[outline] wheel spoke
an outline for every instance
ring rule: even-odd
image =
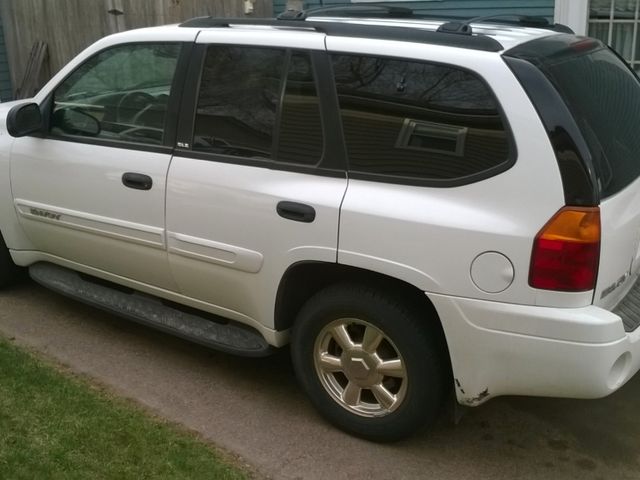
[[[333,338],[344,351],[348,351],[353,349],[355,345],[350,336],[345,325],[339,325],[331,329],[331,334]]]
[[[376,384],[371,387],[371,391],[382,407],[388,409],[392,407],[396,400],[396,397],[390,392],[381,384]]]
[[[382,375],[392,377],[401,378],[405,378],[405,372],[403,364],[401,359],[390,360],[382,361],[377,367],[377,372]]]
[[[362,349],[369,353],[374,353],[384,338],[380,331],[372,327],[368,326],[365,329],[363,338],[362,343]]]
[[[356,406],[360,401],[360,397],[362,389],[355,383],[350,381],[347,385],[342,394],[342,400],[346,403],[351,406]]]
[[[323,372],[328,373],[338,372],[343,370],[342,361],[340,357],[336,357],[325,352],[320,354],[319,365]]]

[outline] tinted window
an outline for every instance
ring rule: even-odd
[[[207,52],[199,96],[195,124],[193,149],[227,155],[271,159],[273,139],[278,107],[280,102],[281,84],[286,56],[284,50],[264,48],[229,46],[210,46]]]
[[[282,105],[277,160],[285,162],[311,165],[316,164],[320,161],[323,150],[323,139],[319,100],[315,84],[313,68],[308,53],[293,52],[289,62],[286,87]]]
[[[164,124],[171,87],[181,45],[140,44],[119,46],[105,51],[91,58],[67,78],[55,91],[52,118],[52,133],[60,135],[87,136],[104,139],[154,144],[163,144]]]
[[[590,148],[593,158],[602,196],[606,197],[617,193],[636,179],[640,174],[640,136],[637,131],[640,120],[640,84],[631,70],[613,53],[601,43],[590,40],[583,40],[566,48],[566,44],[557,45],[563,50],[549,52],[542,56],[544,46],[555,47],[550,43],[528,46],[539,54],[538,63],[564,99]]]
[[[509,144],[506,130],[493,95],[479,78],[469,72],[445,66],[385,58],[344,55],[335,55],[333,60],[343,125],[351,170],[356,172],[431,180],[453,180],[482,172],[507,163],[509,155]]]

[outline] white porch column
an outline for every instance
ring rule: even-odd
[[[579,35],[586,35],[588,30],[589,4],[589,0],[555,0],[555,22],[565,24],[571,28]]]

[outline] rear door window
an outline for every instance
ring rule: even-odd
[[[315,81],[315,77],[309,52],[283,49],[246,46],[212,45],[207,50],[198,100],[194,130],[193,150],[233,157],[266,160],[299,165],[314,166],[321,160],[324,143],[319,101]]]
[[[277,110],[280,102],[280,93],[286,54],[285,50],[265,48],[221,45],[208,47],[204,68],[195,121],[194,149],[225,155],[267,159],[271,159]]]

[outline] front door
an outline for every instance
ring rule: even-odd
[[[183,47],[180,43],[142,43],[116,46],[102,51],[88,59],[56,87],[43,106],[50,125],[45,138],[27,137],[16,139],[12,152],[11,177],[14,202],[22,226],[37,250],[61,259],[160,287],[174,289],[167,262],[164,226],[166,177],[170,163],[172,148],[167,140],[167,114],[177,63]]]

